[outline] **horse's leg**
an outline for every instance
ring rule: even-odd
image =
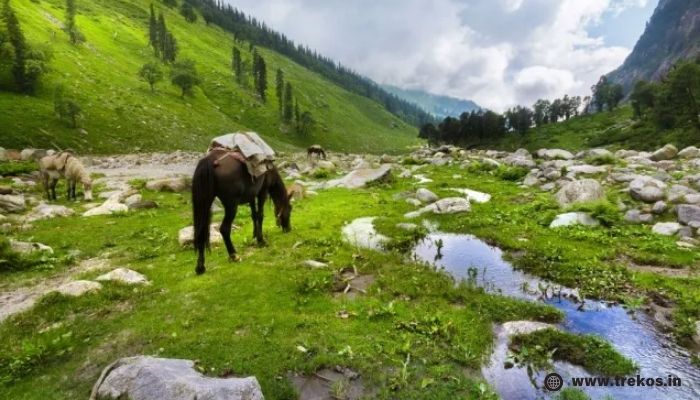
[[[75,190],[76,186],[76,180],[74,179],[70,179],[69,182],[69,199],[72,200],[76,200]]]
[[[262,189],[257,198],[257,214],[256,223],[257,231],[256,238],[259,245],[264,245],[265,243],[263,232],[264,207],[267,197],[267,193]]]
[[[51,198],[49,184],[49,178],[48,173],[42,172],[42,181],[45,193],[48,201],[51,201]]]
[[[231,234],[232,224],[235,218],[237,213],[237,209],[238,205],[234,203],[230,203],[222,201],[225,211],[225,215],[220,226],[220,232],[222,236],[229,255],[229,259],[234,262],[240,260],[236,253],[236,250],[231,240]]]
[[[56,191],[55,191],[58,180],[57,178],[52,178],[54,177],[50,178],[50,182],[49,186],[51,194],[50,195],[50,200],[54,200],[54,202],[57,198],[56,195]]]

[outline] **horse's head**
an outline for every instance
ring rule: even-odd
[[[292,205],[288,200],[285,204],[279,206],[275,205],[275,210],[276,220],[277,226],[281,227],[284,232],[288,232],[291,231],[291,217]]]
[[[88,177],[84,177],[81,181],[83,185],[84,189],[84,197],[86,201],[90,201],[93,199],[92,194],[92,182],[90,178]]]

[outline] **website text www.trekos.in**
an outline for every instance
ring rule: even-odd
[[[568,383],[569,386],[576,387],[678,387],[682,386],[681,378],[670,374],[664,377],[644,377],[639,375],[626,377],[572,377]],[[547,390],[554,391],[560,390],[564,385],[564,381],[560,374],[550,373],[544,379],[544,386]]]

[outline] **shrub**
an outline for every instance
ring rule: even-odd
[[[529,172],[526,168],[505,166],[502,165],[496,169],[495,174],[498,177],[503,180],[512,181],[518,181],[524,178]]]

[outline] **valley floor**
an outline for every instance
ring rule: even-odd
[[[194,276],[195,253],[178,243],[179,230],[191,224],[190,193],[164,191],[146,182],[176,174],[189,174],[198,155],[185,153],[91,158],[89,168],[97,180],[96,193],[120,199],[140,194],[140,204],[157,203],[158,207],[84,218],[85,204],[65,202],[60,189],[58,204],[74,211],[73,215],[28,222],[17,214],[7,214],[2,229],[10,239],[47,244],[54,253],[25,256],[35,264],[21,270],[0,270],[0,307],[30,299],[30,305],[0,322],[0,398],[25,399],[87,398],[103,367],[121,357],[142,354],[196,360],[198,370],[212,376],[256,376],[267,399],[296,398],[298,387],[326,371],[347,369],[359,373],[363,395],[374,398],[496,398],[494,390],[481,375],[493,347],[493,328],[509,321],[558,322],[562,317],[560,310],[542,302],[527,302],[493,294],[473,285],[459,283],[439,269],[411,260],[412,248],[427,232],[420,221],[427,220],[443,231],[473,234],[506,250],[515,266],[557,284],[578,289],[580,296],[626,303],[630,310],[663,310],[658,316],[678,341],[691,346],[696,322],[700,317],[697,268],[700,255],[694,247],[677,245],[678,238],[653,234],[648,226],[627,224],[605,204],[585,210],[559,206],[550,192],[521,184],[527,170],[486,164],[504,155],[453,151],[449,154],[419,153],[403,158],[332,155],[332,164],[308,165],[305,155],[290,154],[279,164],[290,184],[297,180],[308,189],[305,197],[294,201],[291,233],[285,234],[275,226],[270,207],[264,226],[267,245],[260,248],[254,241],[248,207],[240,207],[233,238],[243,261],[229,264],[223,246],[216,244],[208,255],[206,274]],[[488,203],[471,202],[469,212],[446,215],[427,213],[410,220],[403,215],[416,211],[416,189],[423,187],[442,198],[466,197],[453,189],[468,189],[492,195]],[[104,281],[100,290],[74,298],[50,292],[51,288],[72,280],[91,280],[118,266],[141,272],[152,284],[136,286]],[[361,166],[376,167],[381,162],[393,162],[393,180],[357,189],[313,189],[314,185]],[[390,239],[383,252],[348,243],[340,233],[347,224],[361,217],[379,217],[373,221],[378,233]],[[548,227],[556,215],[565,211],[585,211],[604,223],[594,226]],[[40,191],[30,174],[5,178],[0,183],[38,202]],[[607,202],[623,201],[621,184],[606,183]],[[328,389],[337,398],[345,398],[347,389],[340,383]],[[396,226],[400,223],[416,223],[409,231]],[[223,213],[216,211],[213,222],[219,222]]]

